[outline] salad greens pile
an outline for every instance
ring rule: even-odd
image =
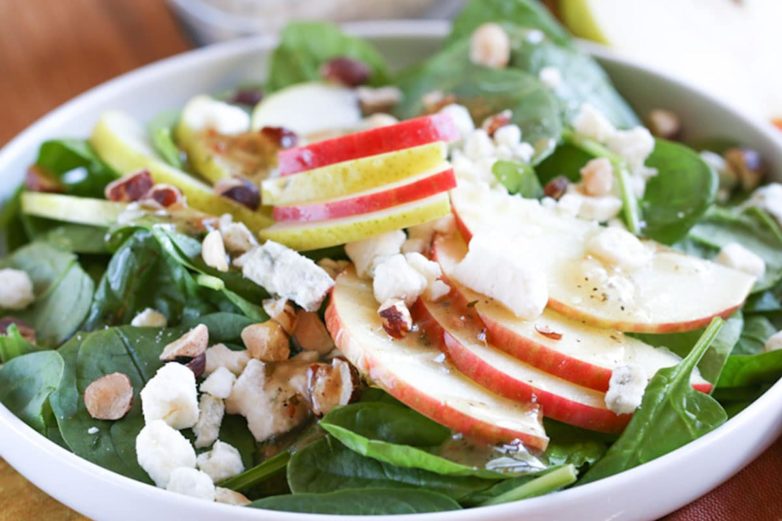
[[[475,445],[375,388],[364,389],[359,399],[273,441],[256,443],[242,416],[226,414],[218,438],[238,449],[247,471],[217,484],[248,496],[252,507],[298,512],[365,515],[445,511],[521,500],[614,475],[669,453],[718,427],[761,395],[782,375],[782,350],[765,351],[764,342],[782,327],[782,230],[775,218],[761,208],[742,204],[750,194],[739,189],[718,201],[719,175],[696,151],[681,143],[658,139],[645,165],[657,171],[638,198],[626,182],[620,188],[627,229],[694,256],[712,259],[725,244],[738,243],[764,259],[766,269],[743,308],[701,330],[671,334],[637,334],[645,342],[675,351],[683,361],[652,376],[639,408],[621,435],[601,434],[545,419],[550,444],[543,454],[531,454],[521,445],[496,449]],[[0,215],[7,252],[0,267],[24,270],[32,280],[36,302],[22,311],[0,310],[35,329],[34,339],[17,323],[4,324],[0,336],[0,401],[28,425],[60,446],[102,467],[143,482],[153,483],[137,461],[135,440],[144,423],[139,392],[163,364],[159,358],[164,346],[198,324],[207,324],[211,342],[241,350],[243,328],[269,318],[261,305],[267,290],[236,272],[221,272],[203,263],[200,240],[180,223],[136,222],[107,228],[34,217],[22,212],[20,199],[30,184],[5,203]],[[403,95],[393,114],[401,119],[423,114],[426,93],[448,92],[479,121],[508,109],[535,153],[531,161],[500,160],[491,172],[507,190],[526,198],[543,198],[545,187],[560,175],[578,181],[580,169],[592,158],[605,157],[621,175],[629,165],[603,145],[574,134],[569,124],[584,102],[596,107],[618,128],[636,127],[640,120],[596,61],[581,51],[548,12],[533,0],[471,0],[456,20],[440,52],[405,70],[393,71],[372,45],[319,22],[289,24],[271,58],[265,92],[319,79],[322,65],[336,56],[357,59],[370,68],[372,86],[396,85]],[[31,174],[42,182],[53,179],[65,194],[102,199],[107,184],[120,177],[84,140],[68,138],[43,142]],[[86,387],[97,378],[115,371],[128,376],[134,388],[133,406],[121,420],[94,420],[82,399]],[[512,40],[509,67],[496,69],[474,64],[469,57],[470,36],[485,22],[499,22]],[[177,168],[190,168],[175,138],[177,112],[163,113],[148,126],[151,142],[166,163]],[[147,307],[160,311],[169,321],[165,328],[138,328],[128,324]],[[714,386],[711,395],[692,389],[689,379],[695,367]],[[551,90],[539,77],[545,67],[555,67],[561,75],[560,87]],[[307,252],[311,258],[346,258],[342,246],[323,252]],[[503,460],[508,466],[485,465]]]

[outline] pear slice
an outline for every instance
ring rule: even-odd
[[[23,192],[21,198],[21,204],[22,212],[28,215],[54,220],[95,226],[106,227],[116,223],[118,216],[127,208],[126,204],[99,199],[80,197],[58,194],[35,192]]]
[[[211,187],[188,174],[165,163],[156,153],[149,142],[145,129],[139,122],[123,112],[110,111],[102,114],[92,134],[90,141],[98,154],[108,165],[121,174],[125,174],[143,169],[148,170],[156,183],[165,183],[178,187],[185,196],[190,207],[213,215],[230,214],[256,232],[272,223],[271,217],[261,211],[253,211],[231,200],[216,194]]]

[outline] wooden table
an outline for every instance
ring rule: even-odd
[[[0,96],[4,115],[0,123],[0,145],[6,142],[28,125],[53,108],[90,87],[146,63],[186,50],[191,47],[162,0],[0,0]],[[782,468],[782,441],[778,441],[772,448],[736,477],[708,495],[669,517],[670,520],[683,521],[752,519],[758,521],[782,519],[782,492],[779,487]],[[0,521],[73,520],[85,518],[71,511],[40,491],[0,460]]]

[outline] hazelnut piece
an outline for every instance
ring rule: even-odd
[[[273,320],[269,320],[262,323],[252,324],[244,328],[241,333],[242,340],[251,358],[255,358],[264,362],[280,362],[288,359],[290,355],[289,342],[288,337],[280,324]]]
[[[404,338],[412,328],[413,324],[411,314],[404,301],[400,299],[389,299],[382,304],[378,310],[378,315],[381,316],[383,329],[392,337],[398,339]]]
[[[88,385],[84,392],[84,402],[88,412],[92,418],[103,420],[118,420],[125,416],[132,406],[133,394],[133,388],[128,376],[122,373],[116,372],[98,378]]]
[[[195,327],[176,340],[166,345],[159,359],[165,361],[170,361],[180,357],[190,358],[194,358],[204,353],[208,345],[209,339],[209,334],[207,326],[203,324],[200,324]]]
[[[292,336],[297,345],[303,350],[314,351],[322,354],[326,354],[334,348],[334,343],[324,324],[321,320],[316,312],[300,311],[297,315]]]
[[[106,199],[116,202],[134,202],[139,200],[145,196],[152,188],[154,183],[150,174],[147,170],[142,170],[138,172],[124,176],[107,185],[105,189],[105,195]]]

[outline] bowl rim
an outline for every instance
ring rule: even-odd
[[[519,509],[540,507],[558,502],[574,502],[587,496],[609,495],[615,484],[627,479],[642,479],[646,475],[675,471],[679,459],[705,450],[741,427],[746,427],[775,409],[774,405],[782,401],[782,378],[749,406],[715,430],[690,443],[656,459],[613,476],[584,485],[523,501],[458,511],[371,517],[377,520],[399,520],[412,519],[425,521],[494,519],[523,512]],[[87,100],[108,97],[118,84],[128,88],[135,84],[145,83],[160,71],[168,69],[188,69],[198,62],[213,63],[249,49],[268,51],[277,40],[272,36],[255,36],[195,49],[154,62],[118,76],[80,94],[38,119],[0,149],[0,171],[16,156],[40,144],[39,133],[47,126],[69,118],[69,112]],[[147,496],[162,502],[183,504],[209,510],[216,515],[236,514],[236,507],[218,503],[206,503],[202,500],[172,493],[103,468],[61,447],[33,429],[0,404],[0,426],[19,438],[24,438],[37,449],[39,454],[59,460],[69,467],[88,471],[111,486]],[[742,113],[732,105],[688,82],[651,67],[639,64],[600,45],[580,42],[583,47],[597,58],[634,70],[653,74],[698,96],[716,108],[750,125],[776,146],[782,155],[782,135],[770,124]],[[354,22],[341,25],[347,32],[360,36],[405,39],[420,37],[441,37],[448,33],[449,22],[436,20],[391,20],[374,22]],[[303,514],[258,509],[256,519],[303,519]],[[328,514],[307,514],[312,519],[338,519]],[[780,416],[778,423],[782,427],[782,414],[775,413]]]

